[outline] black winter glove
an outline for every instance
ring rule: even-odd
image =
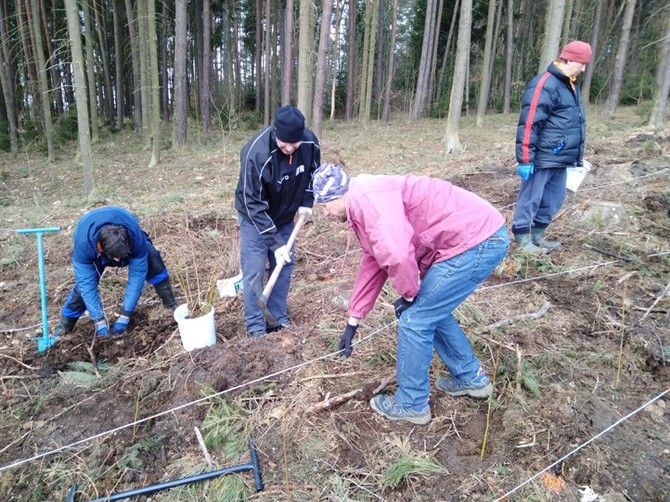
[[[340,336],[338,348],[342,355],[346,357],[350,357],[352,353],[352,349],[351,344],[353,338],[356,332],[358,327],[347,323],[344,333]]]
[[[415,300],[409,301],[402,297],[400,297],[394,302],[394,306],[395,314],[398,319],[400,318],[402,313],[414,303]]]

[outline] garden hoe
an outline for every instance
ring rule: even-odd
[[[284,264],[283,262],[276,264],[274,269],[264,289],[261,291],[262,278],[259,276],[255,277],[252,282],[252,288],[258,297],[257,304],[261,309],[266,322],[270,325],[275,325],[277,324],[276,320],[267,307],[267,301],[282,269]],[[297,234],[306,219],[306,215],[300,215],[290,236],[286,245],[289,250],[292,248]]]
[[[263,484],[261,476],[260,467],[255,445],[253,439],[249,442],[251,458],[251,463],[225,468],[220,470],[207,472],[202,474],[170,481],[110,495],[100,498],[93,499],[89,502],[103,502],[119,500],[150,494],[167,489],[192,483],[212,479],[223,475],[244,472],[249,470],[253,470],[255,485],[257,493],[263,490]],[[75,497],[78,485],[74,484],[68,490],[66,497],[66,502],[75,502]]]

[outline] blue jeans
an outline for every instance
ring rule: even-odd
[[[252,285],[256,277],[260,278],[258,284],[261,290],[264,286],[266,267],[269,261],[268,278],[276,264],[274,252],[270,250],[254,225],[245,218],[239,217],[241,249],[241,265],[243,276],[244,315],[246,324],[246,328],[249,333],[263,331],[272,326],[267,326],[262,311],[257,304],[258,296]],[[290,286],[292,272],[294,267],[293,253],[294,247],[290,250],[292,261],[284,265],[266,304],[268,309],[279,325],[288,325],[287,299]],[[294,227],[293,221],[276,229],[283,241],[287,242]]]
[[[516,234],[528,234],[532,228],[547,228],[557,211],[561,208],[566,196],[566,188],[567,168],[546,168],[544,169],[537,169],[530,176],[528,180],[522,181],[518,197],[513,221],[512,232]]]
[[[508,229],[504,226],[480,244],[448,260],[433,264],[423,278],[413,305],[403,312],[399,320],[397,359],[397,374],[398,388],[394,398],[400,406],[421,409],[428,403],[430,391],[429,370],[434,349],[455,380],[465,382],[474,379],[480,366],[465,335],[452,313],[490,274],[505,256],[509,245]]]

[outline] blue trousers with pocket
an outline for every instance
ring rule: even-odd
[[[430,395],[429,370],[434,349],[454,379],[463,382],[468,382],[476,376],[480,365],[463,331],[452,313],[492,272],[503,259],[509,246],[508,230],[504,226],[486,240],[453,258],[432,265],[422,279],[419,291],[412,306],[403,312],[399,320],[397,359],[397,377],[398,387],[394,399],[401,407],[421,409],[428,405]]]
[[[512,232],[516,234],[529,234],[532,228],[547,228],[552,221],[554,216],[562,206],[566,196],[566,186],[567,172],[566,168],[552,168],[540,169],[536,168],[527,180],[522,180],[519,192],[513,221]]]
[[[264,332],[269,328],[276,327],[267,325],[261,309],[257,306],[258,295],[254,288],[254,284],[262,290],[264,286],[266,268],[269,262],[268,277],[270,276],[276,264],[274,252],[270,250],[265,241],[253,224],[245,218],[239,216],[241,256],[241,265],[243,276],[244,315],[247,332],[252,333]],[[291,255],[292,262],[284,264],[266,304],[267,308],[279,325],[288,325],[287,299],[290,287],[292,272],[294,268],[293,252],[294,246],[289,251]],[[277,231],[284,241],[287,242],[294,227],[294,222],[277,227]]]

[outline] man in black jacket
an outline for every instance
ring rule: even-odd
[[[532,78],[524,92],[516,139],[516,154],[521,182],[512,230],[519,247],[525,252],[536,255],[544,254],[549,250],[559,247],[560,243],[545,240],[543,234],[565,199],[567,167],[582,166],[586,128],[585,110],[576,77],[584,71],[592,56],[592,50],[588,43],[574,40],[564,47],[556,61],[550,64],[546,71]]]
[[[241,169],[235,197],[235,201],[240,229],[241,263],[243,278],[244,312],[247,332],[254,337],[288,326],[287,299],[293,267],[292,249],[288,249],[286,244],[294,227],[293,220],[296,213],[311,215],[314,198],[312,188],[312,174],[320,164],[320,148],[318,139],[312,131],[306,128],[303,114],[294,106],[284,106],[276,110],[274,122],[251,139],[241,150]],[[257,306],[257,295],[251,284],[258,277],[263,278],[268,260],[270,265],[269,275],[280,260],[285,263],[266,306],[278,324],[271,326],[266,325],[261,309]]]

